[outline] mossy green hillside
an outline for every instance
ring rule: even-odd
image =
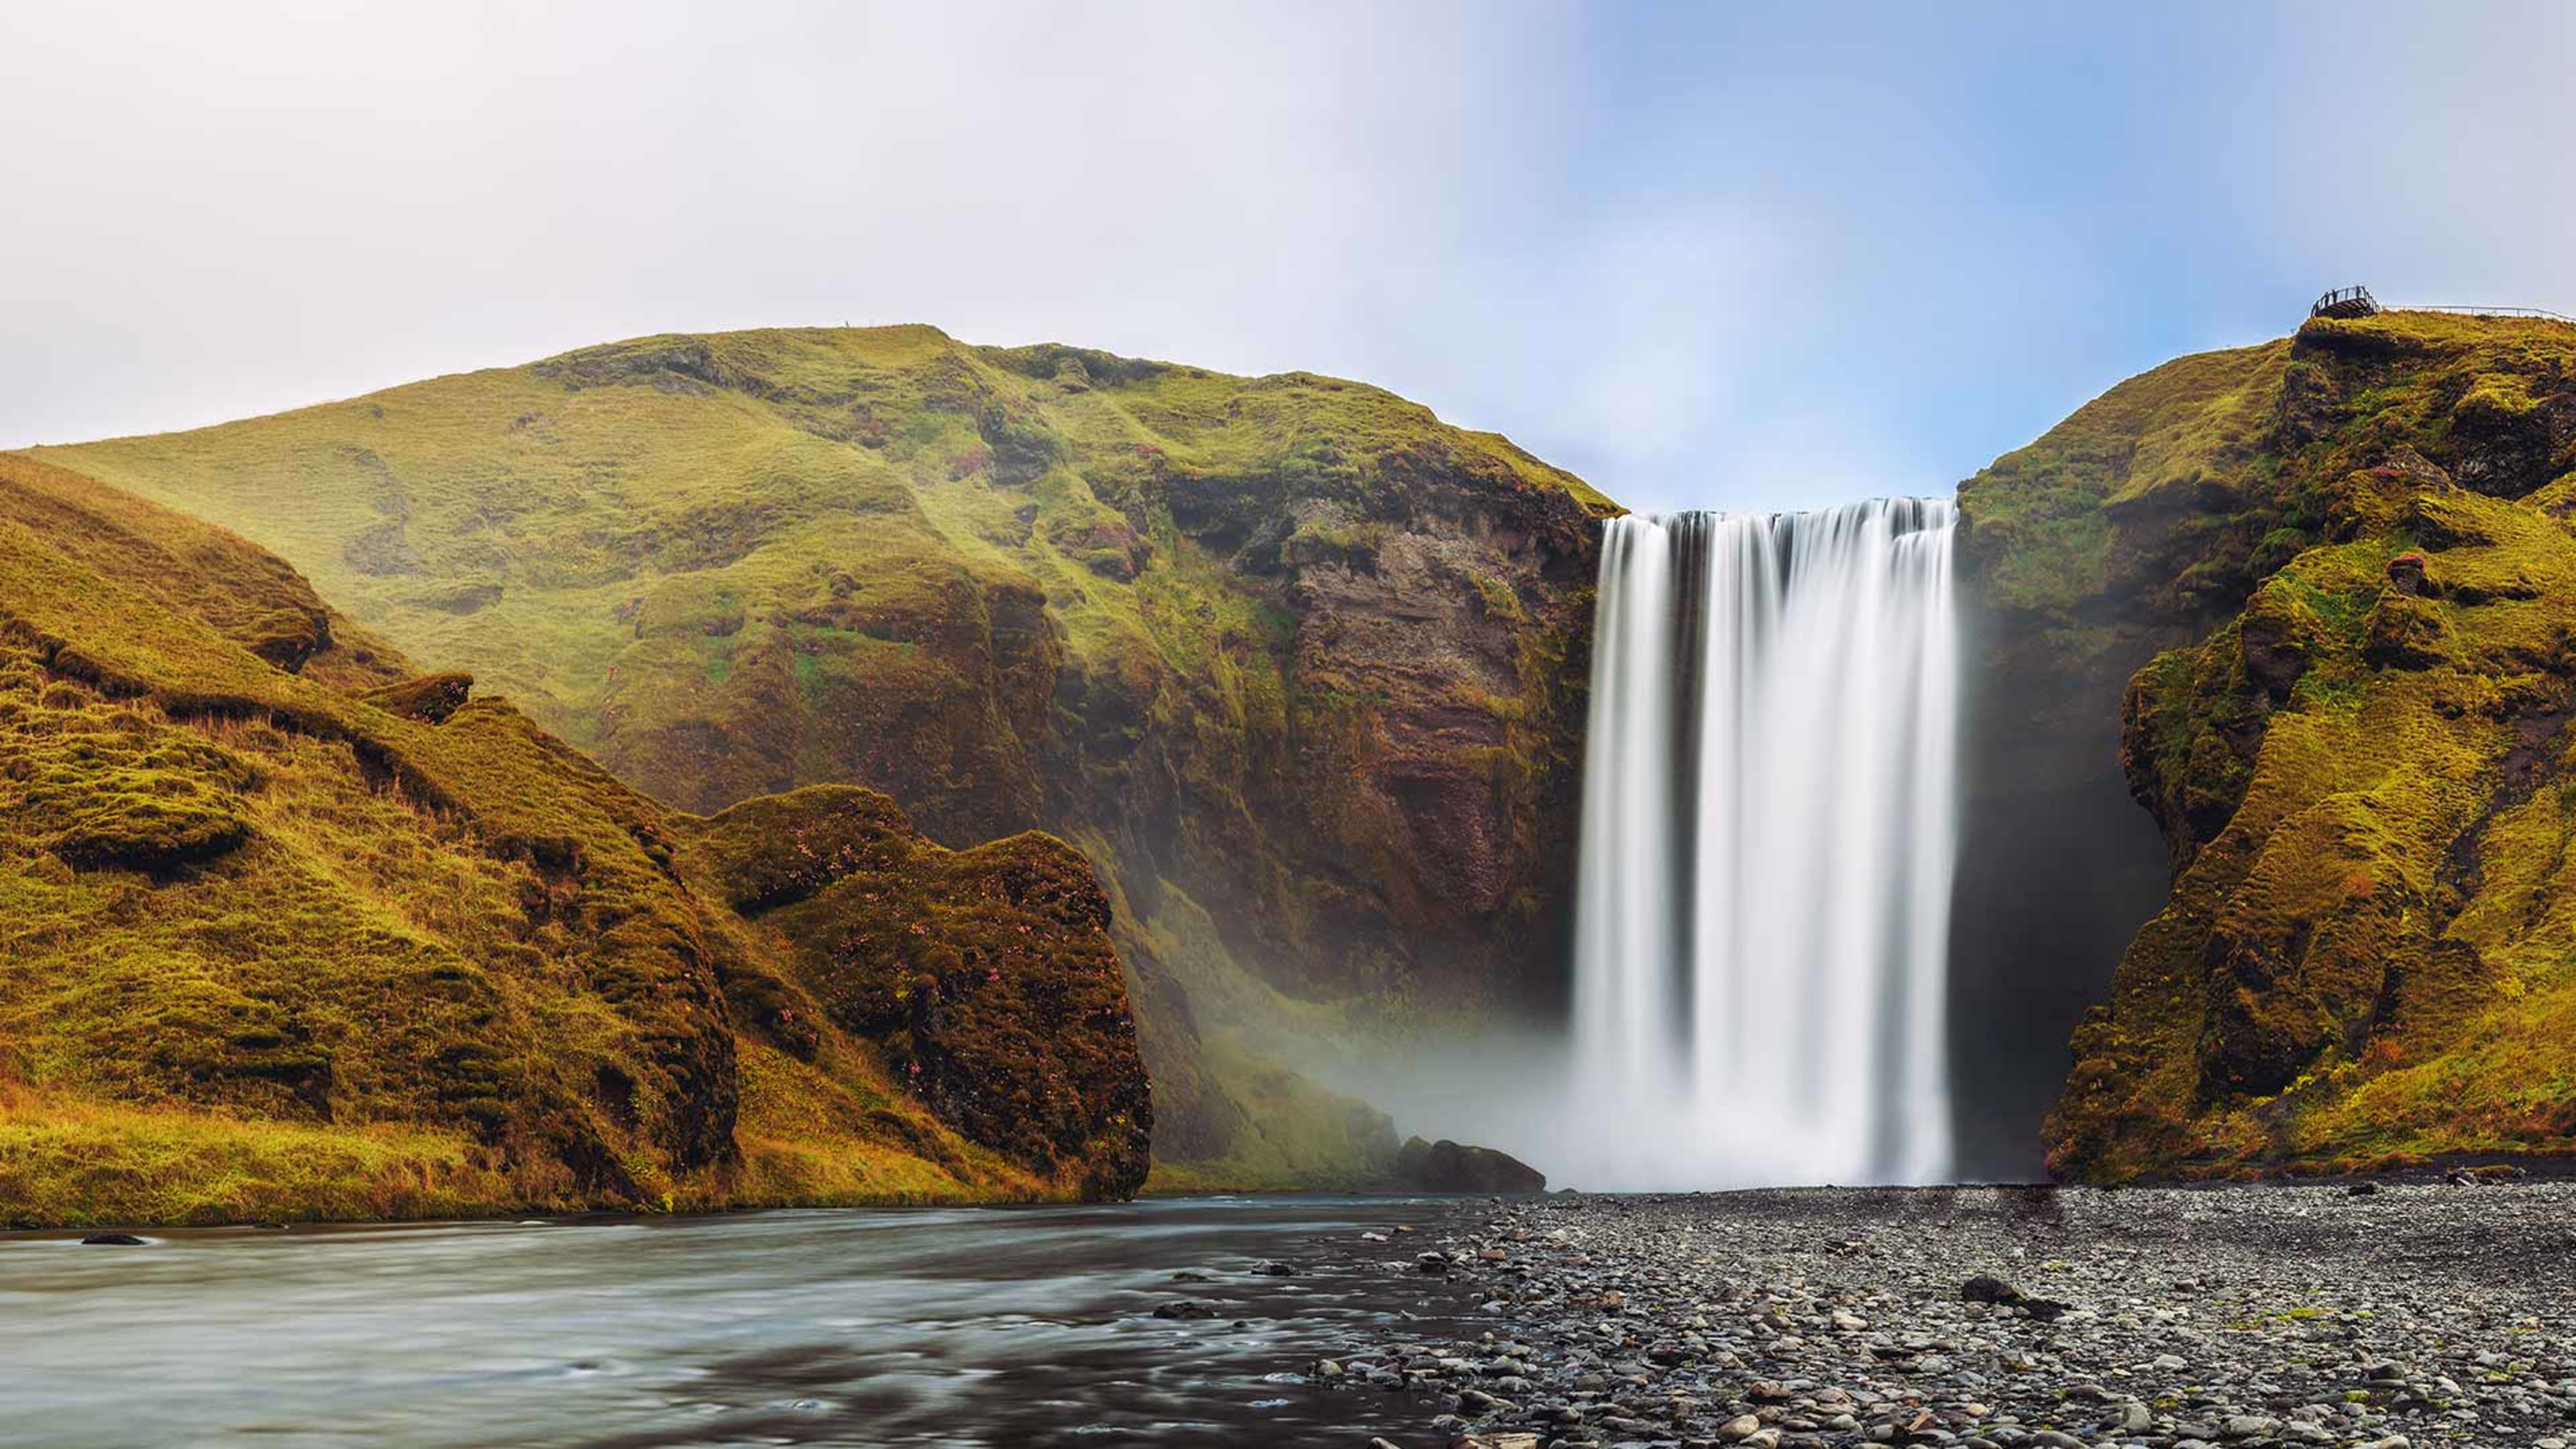
[[[2061,656],[2190,634],[2140,667],[2125,695],[2122,753],[2133,794],[2157,817],[2176,873],[2170,899],[2121,960],[2109,1003],[2075,1033],[2075,1064],[2049,1129],[2052,1168],[2088,1178],[2335,1168],[2464,1152],[2558,1152],[2576,1148],[2576,1056],[2563,1029],[2576,1003],[2576,927],[2565,874],[2575,821],[2576,772],[2565,724],[2576,706],[2576,327],[2402,312],[2359,321],[2313,321],[2284,343],[2180,362],[2115,390],[2047,439],[1966,486],[1988,586],[2018,609],[2019,647]],[[2027,550],[2047,564],[2024,570],[2005,556]]]
[[[1594,518],[1612,507],[1579,480],[1382,390],[1305,373],[1249,379],[1063,347],[983,348],[904,326],[654,337],[192,433],[47,450],[43,456],[242,531],[297,564],[336,602],[422,660],[470,672],[649,794],[702,812],[796,786],[849,781],[886,790],[934,837],[956,845],[1041,827],[1086,843],[1132,910],[1119,916],[1121,950],[1164,978],[1142,995],[1157,1074],[1203,1085],[1160,1115],[1166,1131],[1207,1147],[1258,1086],[1243,1073],[1219,1082],[1192,1055],[1202,1032],[1270,1030],[1187,1010],[1187,998],[1250,974],[1305,1002],[1355,1004],[1398,1023],[1417,999],[1470,1007],[1528,999],[1553,966],[1566,894]],[[1315,1173],[1352,1169],[1378,1148],[1369,1133]]]
[[[333,615],[294,572],[236,537],[41,464],[0,459],[0,956],[0,1222],[211,1221],[259,1217],[436,1215],[582,1206],[663,1208],[791,1201],[975,1200],[1132,1190],[1143,1175],[1142,1077],[1124,1021],[1102,923],[1066,924],[1066,906],[946,895],[973,872],[905,830],[920,870],[887,888],[889,919],[960,910],[1032,942],[1005,965],[1009,1002],[932,1035],[953,1056],[971,1057],[979,1032],[1055,1030],[1046,979],[1084,973],[1075,1010],[1100,1041],[1086,1101],[1120,1100],[1130,1120],[1043,1143],[982,1133],[970,1111],[905,1089],[882,1039],[813,1011],[797,1035],[762,1024],[807,999],[792,954],[757,923],[687,885],[703,826],[628,789],[502,703],[449,676],[413,677],[402,657]],[[1068,879],[1064,846],[1033,840],[977,865],[1006,873],[1021,855]],[[994,1066],[976,1087],[1014,1091],[1025,1074]]]

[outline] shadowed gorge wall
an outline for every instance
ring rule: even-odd
[[[1299,373],[1252,380],[1062,347],[975,348],[916,326],[648,338],[194,433],[56,449],[47,456],[240,530],[306,570],[327,595],[419,657],[470,671],[651,795],[700,811],[799,785],[848,781],[886,789],[934,837],[956,845],[1044,826],[1102,864],[1156,1082],[1163,1153],[1223,1181],[1358,1181],[1384,1172],[1397,1147],[1385,1121],[1280,1069],[1279,1044],[1298,1042],[1327,1073],[1335,1051],[1383,1051],[1455,1013],[1545,1011],[1562,966],[1595,517],[1616,510],[1579,480],[1377,389]]]
[[[2070,659],[2056,650],[2043,617],[2002,608],[1988,596],[1995,561],[1980,555],[1972,524],[1961,544],[1964,681],[1961,763],[1962,826],[1951,932],[1949,1031],[1956,1112],[1953,1131],[1958,1175],[1967,1180],[2029,1181],[2044,1174],[2041,1123],[2063,1084],[2066,1060],[2062,1045],[2087,1010],[2106,998],[2113,968],[2136,931],[2161,906],[2170,884],[2166,856],[2153,821],[2131,798],[2121,764],[2119,713],[2129,674],[2183,631],[2144,620],[2099,629],[2097,652]]]
[[[2154,822],[2132,799],[2121,760],[2120,708],[2130,677],[2161,650],[2196,638],[2240,598],[2253,571],[2280,561],[2255,552],[2278,514],[2247,495],[2272,429],[2271,410],[2286,342],[2181,359],[2117,386],[2044,435],[1961,484],[1961,575],[1968,663],[1964,828],[1951,959],[1960,1167],[1965,1176],[2025,1181],[2042,1173],[2042,1120],[2064,1084],[2063,1043],[2087,1011],[2107,998],[2114,968],[2137,930],[2164,904],[2171,878]]]

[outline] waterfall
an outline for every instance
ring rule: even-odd
[[[1607,524],[1600,567],[1581,838],[1569,1104],[1581,1123],[1548,1166],[1562,1181],[1596,1190],[1937,1180],[1950,1170],[1950,1108],[1945,1040],[1946,940],[1956,832],[1957,633],[1951,593],[1952,505],[1942,500],[1882,499],[1809,514],[1624,516]]]

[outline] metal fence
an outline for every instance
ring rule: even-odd
[[[2373,316],[2385,311],[2410,311],[2481,317],[2535,319],[2576,326],[2576,318],[2543,309],[2511,306],[2437,305],[2408,304],[2385,308],[2363,285],[2329,290],[2311,306],[2311,318],[2351,319]]]
[[[2433,305],[2410,305],[2397,310],[2422,311],[2457,315],[2541,319],[2572,325],[2576,325],[2576,319],[2563,314],[2536,308],[2493,306]]]

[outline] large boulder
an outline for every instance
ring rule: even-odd
[[[838,1027],[881,1044],[900,1082],[964,1136],[1092,1197],[1130,1197],[1144,1182],[1153,1112],[1117,957],[1109,939],[1110,905],[1080,854],[1035,831],[957,852],[926,841],[887,796],[856,787],[820,786],[743,803],[691,828],[706,878],[734,906],[791,943],[793,975]]]
[[[1430,1143],[1417,1136],[1407,1139],[1396,1160],[1393,1179],[1400,1185],[1418,1190],[1445,1193],[1534,1193],[1546,1190],[1545,1175],[1505,1153],[1485,1147],[1461,1144],[1445,1139]]]

